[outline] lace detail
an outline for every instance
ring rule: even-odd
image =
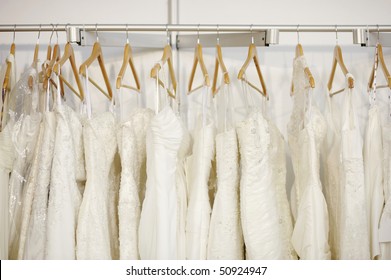
[[[34,152],[38,137],[41,118],[40,114],[35,114],[31,116],[21,117],[15,125],[12,137],[14,146],[16,152],[15,159],[9,182],[9,259],[16,259],[18,255],[20,233],[22,218],[22,207],[24,196],[25,187],[30,169]]]
[[[216,142],[217,182],[217,192],[215,198],[210,222],[208,248],[208,259],[244,259],[244,244],[240,220],[239,185],[239,159],[238,146],[235,129],[216,135]]]
[[[139,259],[138,244],[138,232],[141,207],[141,202],[144,198],[146,179],[146,132],[154,113],[148,109],[138,109],[132,114],[131,119],[121,125],[117,133],[117,138],[122,167],[118,209],[119,213],[119,229],[120,251],[120,259],[126,260]]]
[[[49,112],[44,115],[43,122],[43,133],[42,142],[38,149],[38,145],[35,153],[38,153],[38,165],[35,190],[31,210],[31,214],[29,217],[28,230],[25,245],[25,249],[20,251],[19,257],[25,259],[34,259],[41,260],[45,258],[46,242],[47,204],[48,206],[48,201],[51,169],[54,149],[54,145],[56,125],[56,119],[53,112]]]
[[[330,215],[331,241],[333,258],[340,259],[370,259],[368,221],[364,182],[364,172],[362,150],[363,146],[360,132],[352,101],[353,94],[351,89],[347,89],[344,93],[344,98],[342,121],[339,127],[332,119],[337,117],[335,110],[331,106],[331,100],[327,93],[327,108],[326,113],[329,129],[329,134],[324,153],[327,164],[325,171],[326,181],[325,189]]]
[[[29,223],[32,206],[33,198],[37,184],[37,180],[39,169],[39,165],[40,151],[42,147],[43,141],[44,130],[44,126],[43,121],[40,125],[39,133],[33,160],[32,160],[30,172],[28,176],[27,180],[25,180],[26,184],[24,189],[23,198],[21,217],[21,222],[18,253],[17,259],[23,259],[24,255],[24,251],[26,239],[27,231]]]
[[[56,110],[57,123],[55,135],[56,135],[51,172],[51,176],[47,214],[47,228],[46,259],[75,259],[75,253],[76,241],[75,237],[77,221],[77,217],[81,200],[81,195],[76,183],[76,168],[77,168],[75,156],[75,144],[74,137],[80,135],[82,128],[81,124],[77,117],[72,115],[77,114],[70,108],[64,105],[60,105]],[[71,122],[76,122],[72,125],[71,126]]]
[[[282,234],[280,231],[276,188],[274,187],[272,167],[270,157],[270,132],[269,125],[260,112],[253,112],[249,118],[238,126],[237,131],[239,142],[241,159],[240,200],[241,221],[246,249],[246,255],[247,259],[280,259],[284,258],[283,249]]]
[[[187,171],[188,169],[189,194],[187,215],[186,222],[186,258],[196,260],[205,260],[207,257],[207,247],[211,209],[209,194],[210,185],[209,180],[211,172],[211,166],[215,153],[214,136],[215,138],[215,128],[212,122],[204,126],[201,118],[200,118],[194,135],[193,154],[189,157]]]
[[[280,231],[282,235],[283,249],[284,250],[283,259],[297,259],[297,255],[291,243],[291,238],[293,230],[292,219],[289,203],[286,191],[286,166],[285,143],[283,137],[276,126],[269,121],[269,126],[271,138],[270,147],[270,152],[271,166],[273,174],[273,181],[276,187],[277,199],[277,203],[279,211],[279,221]]]
[[[110,208],[109,204],[116,200],[109,197],[112,192],[110,191],[113,187],[110,185],[116,181],[109,176],[113,174],[112,168],[117,148],[116,141],[114,116],[110,113],[105,113],[87,121],[85,125],[83,133],[85,152],[86,167],[87,179],[83,199],[80,208],[78,220],[77,235],[77,259],[110,259],[114,258],[112,250],[113,244],[118,237],[109,235],[112,231],[110,220],[116,217],[110,217]]]
[[[183,135],[182,127],[179,120],[170,107],[167,106],[152,119],[150,127],[147,132],[147,183],[146,192],[141,214],[139,229],[139,251],[141,259],[177,259],[176,235],[177,227],[177,204],[176,183],[175,179],[177,162],[177,157]]]
[[[328,243],[328,237],[329,227],[327,207],[322,191],[322,186],[320,180],[320,164],[319,159],[321,146],[326,133],[326,122],[322,115],[316,106],[311,104],[311,95],[308,78],[304,71],[307,66],[304,56],[300,56],[294,60],[293,67],[294,104],[290,120],[288,124],[288,142],[290,147],[295,179],[292,189],[291,197],[293,214],[296,221],[293,232],[292,239],[292,243],[297,253],[301,259],[330,259],[331,254]]]

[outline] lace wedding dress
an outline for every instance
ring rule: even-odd
[[[240,220],[239,185],[239,155],[237,138],[235,129],[230,129],[225,132],[219,133],[216,137],[216,153],[217,175],[217,192],[215,196],[210,223],[208,245],[208,250],[207,259],[227,259],[238,260],[244,258],[244,246],[242,230]]]
[[[271,166],[272,170],[273,182],[276,188],[276,192],[277,204],[279,212],[279,222],[283,252],[282,259],[290,259],[297,260],[297,255],[291,242],[292,232],[293,234],[292,216],[286,190],[286,164],[285,141],[277,127],[269,120],[269,128],[271,141],[269,150]]]
[[[144,198],[146,179],[146,133],[153,116],[153,111],[149,109],[136,109],[132,114],[129,120],[121,124],[117,132],[117,137],[118,147],[121,159],[121,166],[122,166],[118,208],[119,216],[119,230],[120,252],[120,259],[125,260],[132,260],[139,259],[138,240],[138,233],[141,208],[141,204]]]
[[[107,112],[94,117],[86,121],[83,131],[87,180],[80,209],[77,224],[77,248],[76,253],[77,259],[115,259],[119,256],[116,247],[116,242],[118,242],[118,235],[115,231],[115,224],[117,220],[114,212],[116,196],[115,198],[117,180],[116,175],[115,158],[117,149],[114,117],[111,112]]]
[[[311,104],[311,98],[309,90],[309,83],[304,71],[307,66],[304,56],[295,58],[293,67],[294,103],[293,111],[288,126],[288,141],[291,151],[293,166],[295,175],[295,179],[292,191],[292,198],[296,220],[292,237],[292,243],[300,259],[330,259],[330,252],[328,241],[329,224],[327,206],[325,199],[322,192],[322,186],[320,180],[320,148],[326,133],[326,123],[323,117],[315,105]]]
[[[15,125],[12,138],[15,146],[16,156],[10,178],[9,183],[9,259],[17,259],[19,250],[19,242],[22,219],[22,210],[25,190],[35,149],[40,129],[41,117],[40,113],[35,113],[35,114],[22,117]]]
[[[330,214],[330,242],[332,250],[332,259],[370,259],[368,220],[367,222],[366,193],[364,179],[364,171],[362,150],[363,145],[357,119],[353,105],[353,94],[352,89],[348,89],[343,92],[344,100],[342,111],[341,125],[338,125],[334,118],[341,118],[336,106],[332,107],[329,92],[327,96],[326,119],[328,123],[328,140],[325,146],[325,174],[326,178],[325,191],[327,203]],[[346,78],[353,77],[349,73]]]
[[[75,249],[76,247],[76,234],[77,220],[82,197],[77,184],[77,176],[79,168],[84,170],[84,161],[79,161],[77,155],[80,150],[78,146],[82,145],[82,124],[78,115],[71,108],[64,104],[58,104],[56,110],[57,124],[55,136],[53,160],[51,170],[51,176],[47,214],[47,227],[46,231],[47,235],[46,250],[46,259],[76,259]]]
[[[20,139],[24,137],[36,136],[39,129],[40,115],[35,113],[36,109],[36,101],[38,97],[37,76],[37,72],[34,67],[29,67],[21,76],[20,80],[15,84],[15,80],[14,57],[10,54],[6,60],[11,63],[11,91],[1,98],[2,110],[2,118],[3,130],[0,137],[2,142],[0,150],[3,168],[0,168],[2,174],[0,183],[3,193],[2,198],[4,206],[6,210],[2,213],[4,218],[1,218],[2,232],[2,242],[7,243],[7,246],[1,246],[0,250],[3,260],[9,257],[13,259],[17,258],[18,251],[20,230],[22,215],[23,191],[23,187],[29,172],[28,163],[23,160],[32,160],[36,142],[36,138],[30,139]],[[4,76],[3,67],[0,74],[2,82]],[[28,121],[24,124],[25,116],[28,116]],[[32,80],[32,86],[29,85],[30,76]],[[8,241],[11,250],[8,254]]]
[[[246,120],[240,123],[237,129],[240,151],[241,176],[240,181],[240,207],[241,221],[246,249],[246,259],[284,259],[282,235],[279,223],[279,208],[277,202],[277,191],[273,181],[274,177],[271,163],[270,144],[271,142],[269,122],[265,119],[260,111],[253,111]]]
[[[142,208],[139,229],[139,251],[141,259],[177,259],[177,221],[178,217],[177,208],[176,175],[177,158],[183,135],[183,132],[180,121],[173,111],[170,106],[165,106],[152,120],[150,126],[147,132],[147,183],[145,197]]]
[[[27,218],[25,226],[22,225],[22,231],[23,235],[26,234],[25,238],[25,242],[20,241],[19,256],[20,259],[31,259],[40,260],[45,259],[46,247],[46,233],[47,209],[51,176],[50,176],[53,157],[56,126],[56,117],[54,112],[45,112],[43,118],[42,139],[36,149],[37,156],[37,164],[38,168],[34,167],[37,173],[33,175],[36,176],[33,197],[30,213],[27,213]]]

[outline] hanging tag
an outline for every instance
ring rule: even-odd
[[[391,242],[391,214],[387,213],[384,213],[381,218],[380,222],[379,231],[379,242]]]

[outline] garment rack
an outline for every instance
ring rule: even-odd
[[[391,46],[391,25],[292,25],[226,24],[216,25],[218,24],[15,24],[0,24],[0,32],[49,32],[58,31],[66,32],[68,42],[83,45],[88,45],[93,43],[98,32],[102,46],[123,46],[123,38],[112,32],[132,32],[132,46],[137,47],[144,47],[157,48],[162,46],[167,40],[167,35],[170,36],[170,41],[177,49],[193,47],[196,40],[201,37],[203,47],[214,46],[216,42],[216,35],[218,31],[220,38],[226,47],[247,46],[249,38],[253,37],[255,45],[262,46],[267,46],[279,43],[279,32],[292,32],[308,32],[312,33],[325,32],[352,33],[353,37],[353,43],[363,46],[372,46],[376,44],[378,37],[383,46]],[[169,33],[166,35],[156,34],[138,34],[140,33],[153,32],[164,32]],[[174,43],[171,37],[171,32],[177,32]],[[189,32],[198,34],[188,34]]]

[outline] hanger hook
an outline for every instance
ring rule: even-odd
[[[167,41],[167,45],[170,45],[170,41],[172,41],[170,39],[168,27],[168,24],[166,24],[166,33]]]
[[[201,43],[200,42],[199,32],[200,28],[200,24],[198,24],[197,33],[197,44]]]
[[[41,29],[42,25],[40,23],[39,28],[37,42],[38,45],[40,39]]]
[[[52,31],[49,42],[49,45],[51,45],[52,38],[54,34],[54,24],[50,24],[52,25]]]
[[[58,23],[56,26],[56,41],[58,45]]]
[[[126,43],[129,44],[129,37],[128,28],[128,24],[126,24]]]
[[[16,24],[14,25],[13,36],[13,43],[15,43],[16,29]]]
[[[96,22],[95,27],[96,37],[96,41],[99,42],[98,29],[97,28],[98,24]]]
[[[297,26],[297,38],[298,44],[300,44],[300,40],[299,27],[299,23]]]
[[[253,24],[250,25],[251,39],[251,43],[254,44],[253,28]]]
[[[219,25],[217,25],[217,42],[218,46],[220,43],[220,39],[219,34],[220,36],[219,31]]]
[[[378,44],[380,40],[380,35],[379,26],[377,23],[377,40]]]
[[[335,25],[336,39],[336,45],[338,45],[338,29],[337,25]]]

